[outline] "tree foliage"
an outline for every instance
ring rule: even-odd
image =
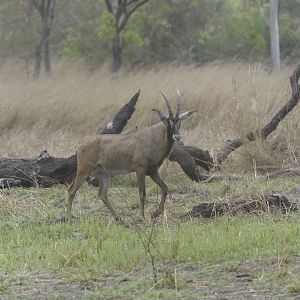
[[[179,63],[196,64],[209,62],[217,59],[222,60],[236,60],[270,62],[269,7],[269,0],[216,0],[212,1],[204,0],[149,0],[146,4],[138,9],[128,20],[127,25],[123,32],[123,48],[124,63],[130,67],[151,66],[157,64],[174,62]],[[57,8],[51,35],[51,54],[55,56],[64,56],[82,59],[94,67],[112,59],[111,45],[115,35],[115,24],[114,16],[108,11],[104,0],[57,0]],[[24,56],[33,57],[37,26],[37,17],[36,12],[28,7],[28,0],[0,0],[0,62],[10,57],[17,58]],[[289,61],[299,59],[300,53],[300,0],[285,1],[281,0],[279,10],[279,23],[281,54],[281,58]]]

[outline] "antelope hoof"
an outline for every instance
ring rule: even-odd
[[[157,210],[153,212],[151,216],[152,219],[157,218],[161,213],[161,212]]]
[[[114,218],[117,222],[121,222],[122,220],[123,219],[119,216],[118,215],[114,216]]]
[[[139,223],[141,223],[145,222],[145,216],[137,216],[136,222],[137,221]]]
[[[77,217],[76,217],[68,213],[68,214],[64,216],[59,219],[60,222],[72,222],[72,220],[77,219],[79,218]]]

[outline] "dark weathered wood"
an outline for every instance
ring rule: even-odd
[[[270,133],[274,131],[287,114],[296,106],[299,100],[299,89],[298,82],[300,75],[300,64],[290,77],[290,82],[292,91],[292,95],[290,99],[271,120],[270,122],[263,127],[260,131],[248,133],[245,138],[239,138],[232,140],[227,140],[222,147],[217,153],[216,157],[216,161],[214,164],[213,160],[208,151],[204,151],[196,147],[188,146],[177,144],[174,147],[170,155],[169,160],[177,162],[188,177],[194,181],[200,182],[201,181],[214,181],[225,177],[223,176],[211,174],[205,171],[210,171],[214,166],[218,166],[236,149],[242,146],[246,142],[250,142],[254,141],[258,138],[266,139]],[[236,178],[235,176],[231,176],[232,178]]]
[[[130,100],[128,103],[123,106],[115,116],[112,121],[107,124],[105,128],[97,131],[97,133],[106,134],[118,134],[122,132],[122,131],[125,127],[128,121],[134,112],[135,110],[135,106],[139,97],[140,93],[140,89]]]
[[[37,159],[0,159],[0,188],[6,188],[19,186],[28,187],[34,186],[36,185],[47,188],[57,183],[63,183],[71,181],[76,171],[76,157],[72,156],[68,158],[59,158],[51,157],[45,149]]]
[[[212,175],[207,172],[205,172],[205,170],[200,168],[193,157],[186,151],[185,150],[184,146],[179,144],[180,143],[175,143],[169,157],[169,160],[177,162],[188,177],[192,180],[198,182],[208,180],[211,176]]]
[[[292,94],[290,99],[280,110],[272,119],[268,124],[263,127],[260,133],[263,139],[266,139],[268,135],[276,129],[278,125],[285,117],[298,103],[300,94],[299,93],[299,89],[298,82],[300,75],[300,66],[299,64],[293,73],[290,78],[290,83],[292,91]]]
[[[267,195],[262,198],[259,198],[251,200],[243,200],[232,203],[218,202],[220,203],[203,203],[199,205],[193,207],[192,210],[181,216],[185,218],[198,217],[211,218],[227,214],[233,215],[239,213],[243,213],[276,212],[280,211],[284,213],[298,210],[296,203],[291,202],[285,197],[281,195],[275,194],[270,194],[272,195]]]
[[[300,75],[300,64],[293,73],[290,79],[292,90],[292,94],[291,98],[273,118],[268,124],[255,134],[251,132],[243,139],[228,140],[217,154],[217,160],[215,164],[209,152],[196,147],[176,143],[171,152],[169,159],[178,163],[187,176],[192,180],[198,182],[205,181],[209,182],[224,179],[235,180],[240,177],[233,175],[221,175],[209,173],[213,166],[218,166],[225,160],[232,151],[243,145],[245,141],[253,141],[258,137],[266,139],[269,134],[276,129],[281,120],[296,106],[299,100],[299,89],[298,82]],[[0,160],[0,183],[3,187],[12,186],[31,186],[37,184],[43,187],[47,187],[56,183],[69,182],[74,177],[76,170],[76,157],[72,156],[68,158],[58,158],[52,157],[47,154],[44,158],[37,160],[12,160],[4,159]],[[121,133],[131,116],[135,110],[135,105],[141,92],[139,90],[123,108],[116,115],[112,122],[108,123],[102,131],[98,130],[98,133],[113,134]],[[97,174],[92,174],[88,182],[98,186]],[[11,166],[7,165],[12,162]]]
[[[199,148],[194,146],[182,145],[179,144],[178,146],[183,150],[189,154],[193,159],[196,164],[207,171],[209,171],[214,167],[214,163],[213,158],[212,158],[207,150],[203,150]]]
[[[259,138],[266,139],[268,135],[276,129],[278,125],[293,108],[298,104],[299,100],[299,89],[298,82],[300,75],[300,64],[294,71],[290,78],[290,82],[292,91],[292,94],[290,99],[271,120],[268,124],[267,124],[256,134],[252,132],[248,133],[244,139],[239,138],[234,140],[230,140],[226,141],[223,147],[218,151],[216,164],[219,165],[227,158],[230,153],[241,146],[247,141],[253,141]]]
[[[5,188],[18,186],[31,187],[36,185],[46,188],[58,183],[68,183],[72,181],[76,173],[76,156],[74,155],[67,158],[51,157],[45,149],[36,159],[7,159],[9,158],[0,159],[0,188]],[[134,111],[136,103],[140,94],[139,90],[130,100],[129,102],[122,107],[116,115],[112,122],[111,122],[103,129],[102,133],[120,133],[126,125],[128,120],[130,119]]]
[[[38,186],[46,188],[58,183],[64,183],[71,182],[76,172],[76,159],[75,155],[68,158],[59,158],[50,156],[45,149],[37,159],[0,159],[0,188],[19,187],[17,186],[27,187]]]
[[[41,187],[49,187],[57,183],[68,183],[72,181],[76,172],[76,155],[66,158],[59,158],[50,156],[45,149],[37,159],[4,159],[0,160],[0,176],[3,180],[2,187],[22,186],[27,187],[38,185]],[[213,160],[207,151],[202,150],[196,147],[182,145],[177,143],[174,147],[169,159],[178,163],[186,174],[193,180],[198,182],[207,180],[210,181],[222,179],[217,175],[212,175],[205,170],[210,170],[213,165]],[[96,132],[106,134],[120,134],[135,110],[135,106],[140,94],[139,90],[130,100],[127,104],[125,104],[115,116],[113,120],[107,124],[105,128]],[[97,172],[91,174],[88,180],[89,183],[95,186],[99,186]],[[1,187],[1,179],[0,184]]]
[[[37,163],[38,169],[34,176],[35,179],[38,185],[42,187],[49,187],[55,184],[60,183],[70,183],[73,179],[76,173],[77,166],[76,165],[77,161],[75,155],[67,158],[57,158],[49,155],[41,159],[38,159]]]

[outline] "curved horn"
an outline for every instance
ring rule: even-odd
[[[163,114],[165,113],[163,113],[158,109],[151,109],[151,111],[152,111],[158,114],[158,115],[161,120],[162,122],[163,120],[163,122],[167,120],[167,117]]]
[[[170,105],[168,100],[166,96],[162,90],[160,90],[160,92],[162,95],[166,103],[168,109],[169,115],[169,117],[173,117],[173,113]]]
[[[180,106],[180,100],[181,94],[180,96],[180,92],[177,88],[177,105],[176,110],[175,119],[178,119],[179,118]]]

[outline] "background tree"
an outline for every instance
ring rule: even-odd
[[[279,35],[278,16],[279,0],[270,0],[270,31],[271,47],[271,51],[272,67],[273,71],[279,71],[280,69],[280,42]]]
[[[112,71],[115,72],[119,70],[122,64],[123,52],[123,37],[122,33],[126,26],[129,19],[134,12],[140,7],[150,0],[120,0],[112,2],[111,0],[105,0],[106,5],[108,12],[114,16],[115,22],[115,34],[112,41],[112,57],[113,55]]]
[[[7,59],[12,59],[23,62],[23,58],[30,59],[30,54],[34,46],[33,40],[33,36],[28,16],[28,0],[20,0],[2,1],[0,0],[0,62],[4,64]]]
[[[116,70],[119,63],[129,68],[137,68],[159,65],[167,63],[198,65],[216,60],[252,62],[256,61],[266,64],[270,64],[270,50],[271,46],[270,29],[270,0],[216,0],[212,1],[202,0],[152,0],[143,5],[141,1],[127,1],[109,0],[108,5],[113,13],[109,12],[106,0],[56,0],[55,7],[55,19],[50,19],[51,58],[71,58],[75,60],[84,60],[90,69],[95,69],[112,59],[112,45],[115,46],[116,59],[113,66]],[[35,7],[32,0],[0,0],[0,60],[2,65],[7,61],[21,62],[28,70],[34,70],[35,76],[39,75],[40,69],[44,64],[43,50],[41,48],[44,40],[48,42],[49,66],[47,73],[51,72],[49,45],[50,38],[42,40],[43,28],[39,11]],[[280,32],[280,58],[289,63],[296,63],[300,57],[300,4],[299,0],[280,1],[280,9],[278,17],[278,25]],[[116,21],[118,6],[125,3],[127,18],[120,9],[118,14],[119,22]],[[48,0],[34,0],[38,6],[44,4],[47,9]],[[116,26],[125,25],[117,37]],[[129,4],[133,5],[142,5],[133,12]]]
[[[42,60],[44,60],[45,70],[46,73],[49,77],[51,73],[50,52],[49,48],[50,40],[49,42],[54,16],[55,5],[56,1],[54,0],[33,0],[31,2],[38,12],[40,16],[41,20],[41,27],[38,40],[37,41],[35,51],[34,78],[39,78]]]

